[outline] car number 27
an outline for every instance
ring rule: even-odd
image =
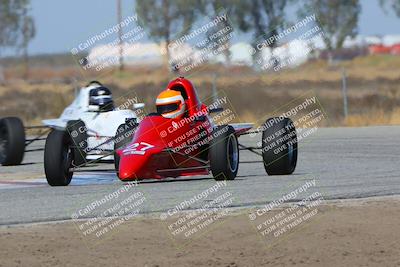
[[[124,149],[123,152],[124,155],[135,154],[144,155],[148,149],[153,148],[154,146],[145,142],[141,142],[139,143],[135,143],[131,144]]]

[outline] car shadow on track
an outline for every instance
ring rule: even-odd
[[[119,184],[123,185],[129,182],[136,182],[134,181],[120,181],[115,177],[107,177],[102,178],[94,176],[92,177],[78,178],[78,177],[72,180],[72,186],[90,185],[109,184]],[[175,183],[183,182],[206,181],[215,181],[212,176],[203,176],[199,177],[194,176],[190,177],[169,178],[161,179],[148,179],[138,180],[137,183],[145,185],[148,184],[152,184]],[[274,178],[278,177],[277,175],[271,176],[266,175],[268,174],[253,174],[251,175],[238,175],[235,180],[229,181],[227,182],[231,183],[245,181],[249,178],[265,176],[265,178]],[[302,176],[307,175],[307,173],[295,173],[289,176]]]
[[[146,180],[139,180],[138,183],[141,184],[146,184],[163,183],[180,182],[195,181],[210,180],[214,180],[214,178],[212,177],[191,177],[189,178],[170,178],[164,179]]]
[[[2,166],[0,167],[11,168],[15,168],[19,166],[26,166],[39,164],[43,164],[43,162],[25,162],[27,163],[22,163],[18,165],[14,166],[16,165],[12,166]]]
[[[195,177],[191,177],[189,178],[171,178],[156,180],[157,179],[151,180],[140,180],[139,179],[138,184],[147,184],[162,183],[181,182],[200,181],[206,180],[210,180],[215,181],[213,177],[198,177],[200,178]],[[227,182],[243,181],[247,179],[244,178],[251,177],[252,175],[249,176],[237,176],[235,180],[227,180]],[[256,176],[260,176],[258,175],[253,175]]]
[[[312,173],[295,173],[288,175],[269,175],[265,173],[263,174],[259,174],[243,175],[238,175],[235,180],[237,180],[238,177],[242,178],[257,177],[265,176],[266,177],[279,177],[283,176],[281,177],[290,176],[299,176],[308,175]]]

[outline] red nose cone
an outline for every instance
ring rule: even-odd
[[[119,176],[120,180],[132,180],[137,179],[139,178],[137,173],[141,170],[142,166],[146,163],[146,158],[141,156],[135,155],[124,155],[120,158],[119,169]]]
[[[132,176],[130,172],[126,171],[121,172],[120,170],[119,175],[120,180],[131,180],[134,178],[131,178]]]

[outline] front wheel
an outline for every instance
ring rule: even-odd
[[[266,121],[262,135],[262,153],[265,169],[268,175],[285,175],[292,174],[296,168],[298,149],[296,130],[292,120],[288,118],[271,118]]]
[[[114,161],[115,169],[118,175],[119,169],[119,165],[120,157],[117,152],[117,150],[125,148],[132,140],[133,137],[136,129],[138,125],[134,120],[130,120],[125,123],[120,125],[117,129],[114,139]]]
[[[73,174],[71,170],[74,154],[72,147],[72,143],[68,133],[64,131],[54,130],[48,135],[46,141],[44,155],[44,161],[45,173],[47,181],[50,186],[67,186],[71,181]]]
[[[85,123],[81,120],[72,120],[67,122],[67,130],[68,136],[71,141],[71,144],[74,149],[73,148],[74,158],[74,165],[77,166],[84,165],[86,162],[86,157],[88,148],[87,146],[87,142],[88,138],[87,129]]]
[[[210,156],[210,168],[215,180],[234,180],[236,176],[238,171],[239,161],[239,154],[238,141],[233,127],[229,125],[225,125],[223,126],[219,126],[213,131],[212,135],[212,139],[209,150]]]

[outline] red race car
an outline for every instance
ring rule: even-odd
[[[213,113],[224,114],[218,100],[207,106],[199,100],[195,88],[189,80],[181,77],[170,82],[167,87],[157,98],[156,102],[157,112],[149,114],[138,124],[134,121],[128,121],[119,127],[115,136],[110,142],[114,142],[114,155],[115,170],[120,180],[125,181],[148,179],[160,179],[168,177],[207,175],[211,172],[215,180],[234,180],[237,174],[239,165],[239,150],[248,150],[261,156],[266,172],[270,175],[286,175],[294,172],[297,161],[297,139],[295,126],[289,118],[279,117],[268,119],[265,124],[251,132],[253,124],[244,123],[217,125],[212,117]],[[68,185],[75,171],[89,171],[86,169],[99,161],[87,162],[80,165],[75,164],[74,157],[79,154],[79,146],[75,140],[81,140],[79,134],[72,134],[67,130],[63,135],[62,145],[57,147],[60,151],[57,155],[61,170],[56,177],[46,177],[52,181],[52,185]],[[262,132],[261,146],[249,147],[238,142],[238,137]],[[54,148],[47,149],[54,154]]]

